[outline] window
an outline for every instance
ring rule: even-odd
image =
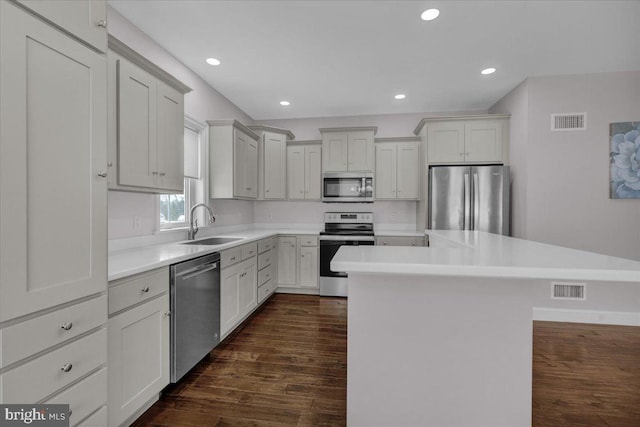
[[[204,200],[204,184],[201,172],[203,168],[201,162],[202,157],[201,152],[201,142],[205,128],[205,126],[185,116],[184,141],[184,159],[185,163],[184,168],[184,190],[182,194],[162,194],[158,196],[159,229],[167,229],[183,227],[188,227],[190,219],[189,216],[190,206]]]

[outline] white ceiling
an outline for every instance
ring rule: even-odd
[[[267,119],[442,111],[485,110],[528,76],[640,70],[640,1],[245,1],[109,0],[110,5],[160,44],[254,119]],[[421,11],[436,6],[442,12],[436,21],[426,22],[420,19]],[[489,76],[480,76],[480,70],[490,66],[497,68],[498,72]],[[207,56],[222,60],[221,66],[213,67],[205,63]],[[398,93],[406,93],[406,99],[399,101],[392,97]],[[291,101],[289,108],[278,105],[284,99]]]

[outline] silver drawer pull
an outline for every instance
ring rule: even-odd
[[[101,28],[105,28],[107,27],[107,23],[106,20],[99,20],[96,25]]]
[[[72,367],[72,364],[70,363],[66,363],[60,368],[62,372],[67,372],[71,371]]]
[[[66,322],[61,325],[61,329],[65,330],[66,331],[70,331],[68,330],[72,329],[73,324],[70,322]]]
[[[150,289],[148,288],[150,287],[146,286],[140,290],[142,291],[140,292],[144,293],[148,293]]]

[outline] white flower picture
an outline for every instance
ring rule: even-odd
[[[610,123],[610,198],[615,199],[640,199],[640,121],[636,122],[632,122]]]

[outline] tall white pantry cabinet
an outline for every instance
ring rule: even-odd
[[[107,213],[106,146],[107,125],[106,8],[104,1],[65,2],[66,14],[41,2],[16,2],[0,1],[0,192],[0,403],[70,403],[70,424],[75,425],[91,417],[99,424],[105,424],[106,385],[107,253],[106,217]]]

